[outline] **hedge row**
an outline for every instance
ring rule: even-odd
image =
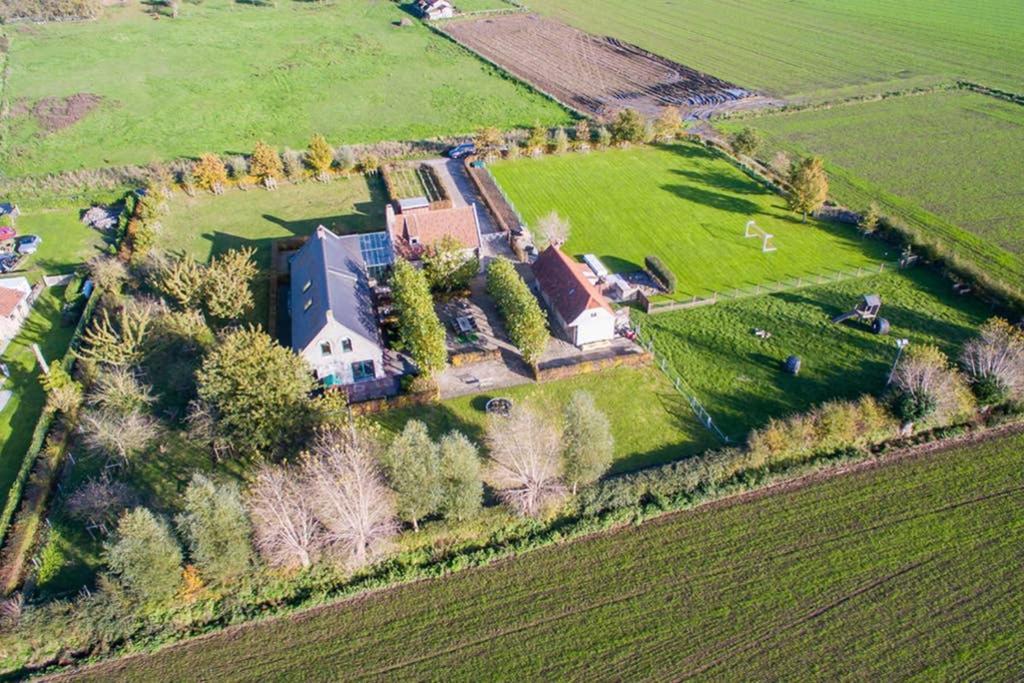
[[[645,264],[647,269],[665,290],[667,294],[672,294],[675,292],[677,285],[676,275],[668,268],[658,256],[653,255],[645,256]]]

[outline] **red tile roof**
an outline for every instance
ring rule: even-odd
[[[16,307],[20,304],[27,295],[24,291],[4,287],[0,287],[0,316],[8,316],[15,311]]]
[[[607,300],[585,275],[587,266],[574,260],[556,247],[550,246],[542,252],[534,263],[532,269],[540,287],[549,303],[568,325],[589,309],[601,308],[613,312]]]
[[[475,249],[481,247],[475,205],[425,211],[416,211],[396,214],[391,230],[395,243],[417,239],[421,247],[429,247],[447,235],[452,236],[467,249]]]

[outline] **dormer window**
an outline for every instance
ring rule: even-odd
[[[352,340],[349,338],[345,338],[347,339],[343,339],[341,343],[343,352],[352,352],[353,348]]]
[[[302,289],[302,293],[306,293],[311,287],[311,280],[307,280]]]
[[[312,299],[308,299],[304,304],[303,309],[304,311],[308,311],[311,307],[313,302],[312,303]]]
[[[320,345],[320,349],[323,356],[330,356],[332,353],[332,348],[330,342],[322,342]]]

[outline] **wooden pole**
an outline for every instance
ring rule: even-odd
[[[49,376],[50,372],[49,366],[43,355],[39,346],[36,342],[32,344],[32,349],[42,370],[45,375]]]

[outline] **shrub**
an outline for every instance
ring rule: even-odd
[[[447,352],[445,331],[434,308],[427,276],[424,271],[413,266],[403,259],[399,259],[394,268],[392,279],[393,298],[398,315],[398,329],[402,347],[409,355],[423,374],[432,376],[444,369],[447,359]]]
[[[222,194],[224,185],[227,181],[227,168],[219,156],[207,153],[202,155],[199,160],[192,168],[192,180],[198,186],[215,194]]]
[[[638,111],[631,109],[625,109],[618,113],[609,127],[612,141],[616,143],[636,143],[643,142],[647,134],[647,125],[645,119]]]
[[[105,560],[124,588],[139,601],[155,603],[166,602],[176,594],[181,584],[182,556],[180,548],[165,521],[144,508],[137,508],[122,515],[119,521],[115,540],[107,545],[105,551]]]
[[[645,257],[645,264],[648,270],[658,283],[665,289],[668,294],[672,294],[676,291],[677,282],[675,274],[663,263],[659,257],[652,255]]]
[[[548,339],[547,321],[539,304],[511,262],[503,258],[497,258],[491,261],[487,271],[487,290],[494,299],[504,320],[511,341],[519,350],[525,362],[535,368],[546,347]]]

